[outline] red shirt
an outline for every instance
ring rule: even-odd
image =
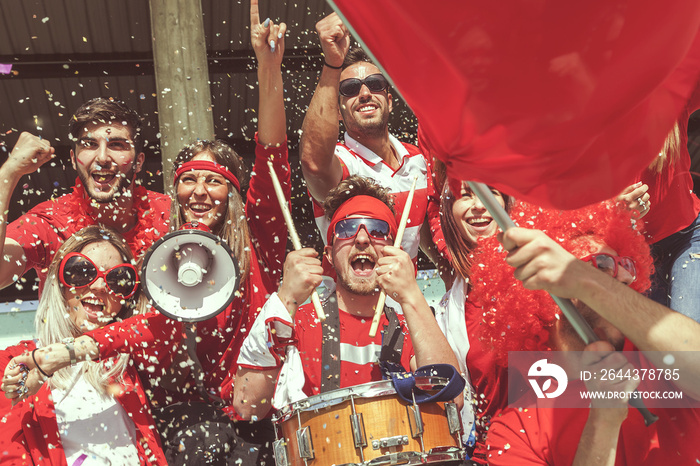
[[[508,405],[508,368],[498,364],[495,351],[479,339],[480,332],[479,327],[485,324],[482,316],[483,310],[466,301],[465,306],[465,317],[470,346],[466,358],[466,363],[474,393],[471,401],[475,417],[476,439],[477,445],[483,444],[487,432],[492,419]],[[478,462],[478,458],[473,459]]]
[[[67,466],[65,454],[60,439],[60,435],[50,389],[46,383],[35,395],[23,401],[10,410],[10,401],[3,396],[1,405],[4,416],[0,420],[2,435],[0,435],[0,463],[8,465],[33,464]],[[115,398],[128,414],[134,424],[137,438],[136,446],[141,465],[166,465],[166,460],[143,387],[133,366],[129,364],[123,374],[122,390]],[[13,357],[35,348],[34,342],[26,341],[0,352],[0,366],[5,367]]]
[[[693,181],[690,171],[691,160],[687,145],[688,141],[687,128],[689,116],[697,105],[693,104],[685,109],[684,113],[679,117],[680,141],[680,157],[675,163],[666,163],[661,173],[656,173],[646,169],[639,179],[649,186],[650,204],[650,211],[643,219],[651,244],[659,241],[687,227],[697,218],[700,211],[700,200],[693,192]],[[700,99],[700,91],[694,97],[695,101]]]
[[[373,339],[368,336],[373,317],[359,317],[340,310],[339,340],[340,344],[340,388],[352,386],[374,381],[382,380],[382,374],[378,363],[382,340],[381,330]],[[320,393],[322,369],[322,324],[317,318],[313,304],[307,304],[299,308],[295,316],[295,329],[300,355],[304,369],[305,381],[304,391],[309,397]],[[413,348],[403,315],[397,314],[404,335],[401,362],[406,371],[410,370],[410,360],[414,354]],[[389,322],[383,313],[379,325],[380,330]]]
[[[80,181],[77,180],[72,192],[58,198],[40,203],[25,214],[8,225],[6,236],[15,240],[22,246],[28,267],[36,269],[42,290],[48,268],[57,250],[65,240],[81,229],[97,222],[87,212],[87,199]],[[150,191],[140,186],[134,189],[134,214],[137,219],[136,225],[128,231],[116,230],[125,237],[136,259],[140,258],[156,239],[168,232],[171,199],[166,195]]]
[[[578,446],[580,437],[588,417],[589,408],[548,408],[538,407],[543,400],[537,400],[532,392],[528,392],[527,403],[518,403],[529,408],[510,408],[492,420],[485,445],[477,445],[476,455],[487,458],[489,465],[572,465]],[[700,460],[700,443],[697,436],[700,431],[700,409],[688,407],[673,409],[654,408],[650,410],[660,418],[649,427],[645,426],[642,416],[635,408],[629,408],[628,416],[621,426],[617,448],[616,466],[637,466],[696,465]],[[585,389],[582,381],[570,381],[567,391]],[[638,391],[649,389],[660,390],[657,381],[652,388],[646,388],[650,381],[641,381]],[[668,383],[668,390],[679,390]],[[642,367],[651,367],[642,359]],[[549,399],[543,401],[551,403],[557,399]],[[687,401],[689,407],[693,401]]]

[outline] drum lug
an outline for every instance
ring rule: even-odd
[[[420,437],[423,433],[424,429],[420,408],[417,404],[412,405],[407,405],[406,407],[408,415],[412,438]]]
[[[449,430],[451,435],[461,431],[461,422],[460,422],[458,409],[456,403],[452,402],[446,402],[444,405],[446,413]]]
[[[276,466],[289,466],[287,455],[287,451],[286,444],[284,439],[278,439],[273,442],[273,452],[276,464]]]
[[[382,438],[372,441],[372,446],[374,450],[404,445],[409,445],[408,437],[403,435],[398,436]]]
[[[310,432],[310,428],[307,426],[296,431],[297,441],[297,445],[299,450],[299,454],[302,459],[311,460],[315,459],[312,441]]]
[[[354,444],[356,448],[362,448],[367,446],[364,424],[362,412],[358,414],[350,414],[350,420],[352,427]]]

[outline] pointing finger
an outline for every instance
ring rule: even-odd
[[[260,24],[259,15],[259,13],[258,0],[251,0],[250,14],[251,26],[256,26]]]

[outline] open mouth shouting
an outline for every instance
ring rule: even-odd
[[[187,205],[187,209],[192,217],[194,219],[198,219],[207,218],[214,215],[213,206],[208,203],[194,202]]]
[[[96,171],[91,174],[92,178],[98,186],[102,185],[105,186],[109,185],[113,182],[117,175],[115,172],[111,172],[102,170]]]
[[[93,323],[107,322],[108,318],[105,313],[105,304],[103,300],[94,296],[89,296],[81,299],[80,302],[84,311],[86,315],[86,319]]]
[[[353,256],[350,262],[351,267],[355,275],[362,277],[368,277],[373,274],[376,263],[376,257],[368,253],[362,252],[364,253],[359,253]]]
[[[476,232],[478,236],[487,233],[492,225],[495,225],[493,220],[491,217],[483,216],[477,216],[466,219],[467,224]]]

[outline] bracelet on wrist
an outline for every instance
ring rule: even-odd
[[[327,63],[324,58],[324,63],[323,61],[324,66],[325,66],[331,69],[338,70],[342,69],[342,65],[340,66],[333,66]]]
[[[77,362],[74,345],[75,340],[73,337],[69,337],[64,339],[63,338],[62,342],[65,346],[68,351],[69,351],[70,363],[71,366],[76,366]]]
[[[43,371],[39,365],[35,357],[35,352],[40,348],[36,348],[31,352],[32,359],[37,369],[43,376],[47,378],[51,378],[53,374],[50,375]]]

